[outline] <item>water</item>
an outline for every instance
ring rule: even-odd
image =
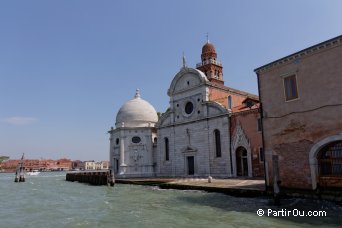
[[[54,227],[140,227],[225,227],[264,227],[268,226],[277,227],[294,227],[331,226],[340,227],[342,223],[342,207],[330,202],[323,202],[300,199],[289,199],[284,201],[283,207],[288,209],[295,208],[303,210],[323,210],[327,211],[327,217],[258,217],[256,211],[261,208],[283,209],[275,207],[268,207],[268,198],[238,198],[220,194],[197,191],[162,190],[155,187],[116,184],[114,188],[105,186],[90,186],[85,184],[65,182],[65,173],[42,173],[37,176],[28,176],[25,183],[14,183],[14,174],[0,174],[0,227],[6,228],[19,227]]]

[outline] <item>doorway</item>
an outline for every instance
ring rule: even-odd
[[[188,175],[194,175],[194,156],[188,156],[187,159]]]
[[[237,172],[237,176],[248,176],[248,163],[247,150],[243,147],[238,147],[236,151],[236,158]]]

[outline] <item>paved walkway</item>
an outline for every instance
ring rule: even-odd
[[[213,179],[211,183],[208,182],[208,179],[180,179],[170,182],[170,184],[178,184],[196,186],[212,187],[221,188],[230,188],[243,189],[247,189],[264,190],[265,188],[265,181],[262,179],[249,179],[237,178],[233,178],[231,179]]]
[[[145,185],[157,185],[161,188],[168,189],[196,190],[202,190],[212,192],[219,192],[239,196],[258,196],[264,194],[265,187],[265,183],[263,179],[236,178],[224,179],[212,179],[211,183],[208,182],[208,179],[200,178],[135,178],[133,179],[116,179],[116,183],[130,184]]]

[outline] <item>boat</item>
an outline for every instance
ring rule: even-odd
[[[25,173],[29,176],[35,176],[39,174],[40,172],[36,170],[32,170],[34,171],[27,172]]]

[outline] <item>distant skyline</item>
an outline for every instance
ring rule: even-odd
[[[225,85],[257,95],[257,81],[254,69],[278,59],[341,34],[342,2],[338,0],[323,1],[313,0],[303,0],[273,1],[269,0],[251,1],[204,0],[194,1],[169,1],[145,0],[116,1],[64,0],[54,1],[38,0],[28,1],[20,0],[0,1],[0,155],[8,156],[12,159],[19,159],[24,152],[27,159],[39,158],[52,159],[65,158],[85,160],[109,160],[109,141],[107,132],[115,123],[116,113],[125,102],[133,98],[136,88],[140,89],[142,98],[151,103],[157,111],[164,112],[168,108],[169,100],[167,90],[173,78],[182,66],[182,56],[184,51],[188,67],[195,67],[200,60],[201,49],[209,32],[209,41],[214,44],[223,67]]]

